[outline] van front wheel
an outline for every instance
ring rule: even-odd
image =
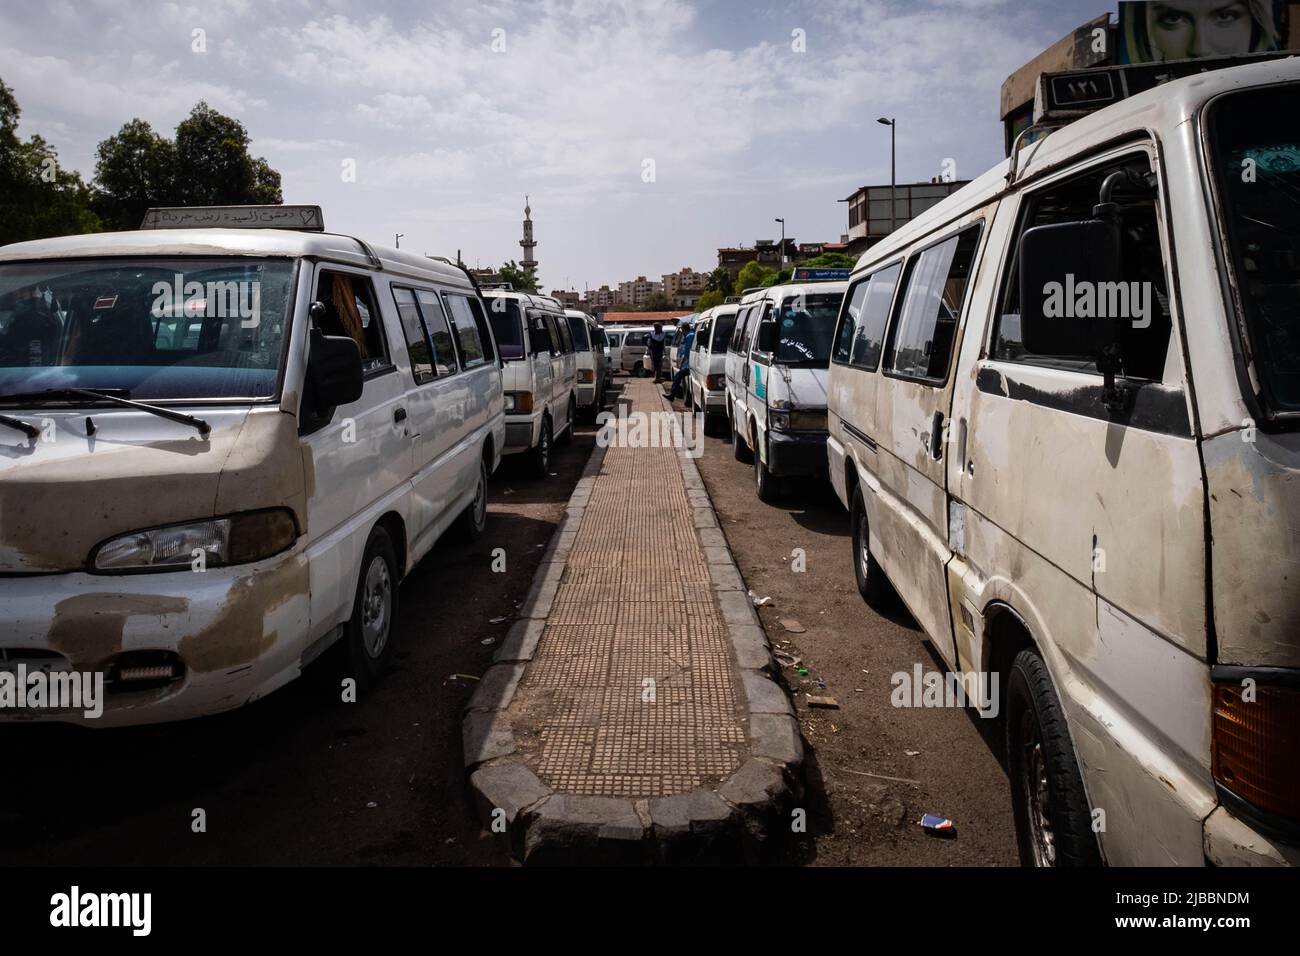
[[[731,439],[733,450],[733,455],[736,461],[748,464],[751,460],[751,452],[742,435],[738,430],[733,416],[729,416]]]
[[[549,417],[544,417],[542,423],[538,441],[530,453],[530,466],[536,478],[547,478],[549,473],[552,438],[552,429]]]
[[[763,502],[769,504],[775,502],[779,496],[780,488],[780,479],[772,474],[764,461],[759,441],[755,437],[753,457],[757,497]]]
[[[853,549],[853,562],[856,582],[861,595],[868,604],[875,607],[883,603],[891,593],[891,587],[885,574],[870,550],[869,522],[860,485],[854,492],[851,515],[851,533]]]
[[[1024,649],[1015,658],[1008,679],[1006,725],[1007,760],[1021,864],[1028,866],[1057,867],[1100,866],[1100,852],[1091,824],[1091,815],[1063,710],[1044,662],[1034,649]]]
[[[376,526],[370,533],[362,559],[352,614],[344,629],[344,637],[331,648],[335,665],[332,669],[338,677],[355,679],[357,691],[366,692],[375,684],[392,663],[396,641],[396,624],[398,613],[398,579],[396,553],[390,536],[383,526]]]

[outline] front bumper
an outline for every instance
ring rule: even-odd
[[[507,414],[505,424],[505,444],[503,450],[504,454],[514,454],[529,451],[536,443],[540,416],[532,415],[519,416]]]
[[[769,428],[766,433],[767,449],[766,461],[769,472],[777,476],[822,476],[827,474],[828,468],[826,446],[828,434],[824,432],[780,432]]]
[[[104,675],[103,713],[98,717],[86,717],[82,710],[0,709],[0,722],[67,722],[93,727],[111,727],[186,719],[236,708],[257,699],[299,675],[310,640],[310,603],[308,566],[306,556],[296,549],[258,563],[229,568],[113,576],[76,573],[0,578],[0,601],[5,619],[0,641],[12,668],[67,670]],[[159,685],[134,685],[109,680],[118,669],[164,658],[174,663],[173,678]]]
[[[1300,866],[1300,847],[1289,845],[1265,836],[1234,815],[1225,806],[1219,806],[1204,820],[1203,841],[1206,860],[1216,866]]]

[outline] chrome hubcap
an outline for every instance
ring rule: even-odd
[[[1021,719],[1022,739],[1022,785],[1035,865],[1041,867],[1054,867],[1056,858],[1055,838],[1051,822],[1047,766],[1037,723],[1031,710],[1026,710]]]
[[[362,602],[363,641],[367,654],[372,658],[379,658],[388,640],[391,621],[392,597],[392,583],[387,564],[382,557],[375,556],[367,569]]]

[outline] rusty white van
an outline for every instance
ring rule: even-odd
[[[1047,135],[869,250],[854,269],[838,324],[829,374],[829,466],[834,487],[851,516],[853,564],[863,596],[874,601],[893,588],[949,666],[1000,711],[1022,858],[1027,864],[1295,864],[1300,847],[1300,59],[1280,59],[1195,75],[1125,99]]]
[[[487,478],[499,462],[505,439],[502,378],[484,305],[468,273],[449,264],[323,232],[316,206],[157,211],[139,232],[63,237],[0,247],[0,668],[103,674],[107,700],[100,719],[50,710],[0,708],[0,719],[56,719],[105,726],[183,719],[235,708],[272,692],[317,659],[364,690],[392,660],[397,637],[398,583],[453,524],[472,538],[484,529]]]

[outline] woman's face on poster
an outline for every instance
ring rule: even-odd
[[[1157,60],[1172,60],[1247,53],[1252,51],[1253,21],[1247,2],[1236,0],[1170,0],[1150,4],[1147,9],[1147,31],[1153,51]]]

